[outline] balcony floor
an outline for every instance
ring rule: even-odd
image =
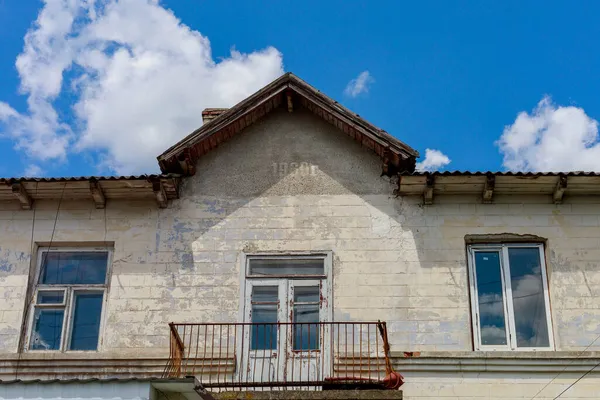
[[[315,400],[359,399],[396,400],[401,400],[403,395],[401,390],[335,390],[313,391],[306,391],[288,390],[286,391],[243,391],[211,393],[216,400],[288,400],[302,399]]]

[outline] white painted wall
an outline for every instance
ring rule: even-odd
[[[150,400],[150,382],[89,382],[87,383],[47,383],[43,384],[27,383],[0,384],[0,399],[5,400],[119,400]]]
[[[564,204],[554,206],[547,197],[497,197],[494,204],[481,204],[475,197],[436,197],[434,206],[422,206],[420,198],[397,198],[392,194],[396,183],[380,175],[380,160],[326,123],[304,112],[281,112],[269,117],[200,160],[195,177],[185,179],[180,198],[161,211],[153,202],[108,202],[106,210],[96,210],[91,202],[62,201],[55,230],[54,225],[58,201],[37,201],[34,211],[21,211],[15,202],[0,205],[0,309],[0,353],[15,353],[23,314],[31,251],[35,243],[51,241],[56,244],[107,241],[114,242],[113,270],[100,351],[101,356],[131,357],[168,355],[168,322],[213,322],[238,320],[240,297],[240,259],[242,252],[332,250],[334,257],[334,319],[341,321],[385,319],[388,323],[393,351],[470,351],[472,346],[464,235],[470,234],[509,233],[538,235],[548,239],[547,256],[556,350],[584,350],[600,333],[600,220],[600,198],[566,198]],[[600,350],[600,340],[589,350]]]

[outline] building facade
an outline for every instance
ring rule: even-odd
[[[112,380],[127,388],[120,398],[152,398],[199,395],[187,377],[213,393],[239,390],[247,392],[369,388],[393,397],[395,370],[405,378],[400,390],[405,399],[554,399],[600,398],[600,338],[600,177],[593,174],[445,173],[414,173],[416,151],[322,95],[289,73],[231,109],[206,112],[212,120],[158,157],[162,175],[118,177],[33,179],[5,179],[0,190],[0,384],[0,398],[22,398],[21,389],[76,379],[78,385],[94,385],[94,392]],[[86,398],[80,393],[62,398]]]

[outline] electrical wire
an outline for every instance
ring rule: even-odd
[[[38,279],[37,272],[37,268],[34,269],[33,279],[31,283],[32,290],[31,295],[25,305],[24,314],[21,326],[21,333],[17,361],[15,369],[15,379],[18,379],[20,363],[22,359],[22,355],[24,351],[25,337],[29,332],[26,331],[27,323],[31,306],[35,299],[35,283]],[[51,248],[54,238],[59,214],[67,183],[66,181],[64,183],[58,203],[48,248]],[[31,246],[30,255],[30,269],[31,267],[31,262],[34,256],[35,237],[34,237],[36,214],[37,207],[34,204],[33,209],[33,215],[31,239],[30,248]],[[43,253],[41,266],[43,266],[46,261],[44,257],[45,255],[47,259],[48,252]],[[39,183],[36,183],[36,189],[35,193],[37,194]]]
[[[564,372],[567,368],[573,364],[573,362],[589,349],[591,347],[600,339],[600,335],[598,335],[590,344],[575,357],[575,360],[573,360],[562,369],[557,375],[553,377],[551,381],[549,382],[533,396],[530,400],[532,400],[551,384],[554,380]],[[596,367],[600,366],[600,363],[598,363],[590,370],[586,372],[572,384],[566,389],[553,399],[554,400],[558,398],[580,380],[587,375],[593,371]]]
[[[594,366],[594,367],[583,374],[583,375],[570,385],[557,396],[552,400],[554,400],[558,399],[561,395],[565,393],[576,384],[586,376],[599,366],[600,366],[600,362]]]

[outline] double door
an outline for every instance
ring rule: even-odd
[[[329,321],[329,307],[326,294],[326,280],[319,280],[282,278],[274,279],[265,279],[247,280],[246,287],[245,322],[252,323],[245,328],[245,343],[241,356],[240,365],[243,369],[243,378],[248,382],[271,382],[275,383],[310,382],[322,381],[330,371],[329,341],[330,326],[322,323]]]

